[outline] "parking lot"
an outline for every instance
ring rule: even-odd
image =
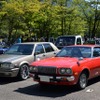
[[[100,77],[97,77],[97,78],[90,80],[88,86],[83,90],[78,90],[76,87],[72,86],[68,87],[64,86],[47,86],[41,87],[38,83],[34,82],[33,82],[32,78],[30,78],[24,81],[19,81],[18,79],[14,78],[0,78],[0,100],[55,100],[53,99],[58,100],[100,100]]]

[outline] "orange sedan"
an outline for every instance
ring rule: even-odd
[[[49,58],[42,60],[37,61],[32,63],[30,66],[30,76],[32,76],[34,81],[36,81],[40,83],[41,84],[46,84],[63,85],[74,85],[76,84],[80,89],[84,89],[87,85],[89,79],[100,76],[100,46],[94,45],[79,45],[75,46],[69,46],[65,47],[54,57]]]

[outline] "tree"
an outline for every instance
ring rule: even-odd
[[[99,14],[100,16],[100,11],[99,7],[100,1],[99,0],[95,1],[96,0],[89,0],[87,1],[83,0],[85,1],[81,0],[75,0],[79,6],[80,7],[80,11],[82,11],[84,20],[88,21],[87,22],[88,31],[87,35],[91,38],[95,38],[93,37],[96,36],[98,31],[97,31],[99,28],[100,19]]]
[[[78,7],[74,4],[74,0],[73,2],[70,0],[57,0],[57,4],[58,4],[60,9],[58,11],[59,21],[61,22],[60,26],[61,30],[61,34],[63,35],[67,34],[65,35],[70,34],[68,35],[75,34],[81,34],[82,35],[84,33],[85,29],[85,23],[84,19],[81,18],[80,14],[81,14],[78,9]]]
[[[22,8],[21,10],[21,6],[19,0],[17,1],[9,0],[9,2],[6,2],[2,8],[2,12],[4,12],[4,15],[2,16],[3,20],[3,24],[5,25],[8,35],[8,41],[12,42],[13,40],[13,36],[12,38],[13,34],[13,30],[16,28],[17,31],[18,26],[17,28],[14,26],[18,25],[17,26],[19,25],[20,21],[20,17],[23,13]]]

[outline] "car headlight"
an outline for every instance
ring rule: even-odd
[[[10,63],[2,63],[1,66],[1,68],[4,68],[9,69],[14,68],[14,64]]]
[[[66,75],[71,75],[72,74],[72,70],[69,68],[60,68],[59,70],[59,74],[65,75],[68,74]]]
[[[38,67],[36,67],[30,66],[30,72],[38,72]]]

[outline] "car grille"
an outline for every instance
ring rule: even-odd
[[[54,67],[48,66],[50,67],[42,66],[38,66],[38,73],[43,74],[56,74],[56,67]]]

